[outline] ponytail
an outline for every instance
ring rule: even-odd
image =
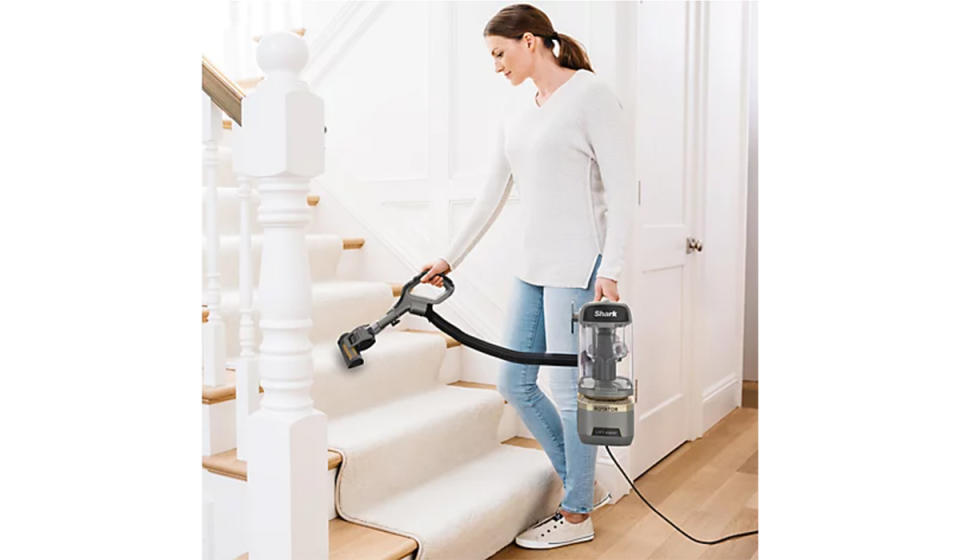
[[[559,43],[559,48],[558,61],[561,66],[575,70],[584,69],[593,72],[590,62],[585,50],[581,44],[570,36],[563,34],[555,33],[556,41],[553,39],[546,39],[545,44],[548,48],[552,48],[552,43]]]

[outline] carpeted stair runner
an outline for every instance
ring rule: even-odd
[[[410,536],[419,542],[417,559],[484,559],[511,543],[514,537],[534,522],[552,513],[562,498],[562,485],[543,451],[501,445],[496,434],[505,405],[499,392],[447,386],[438,382],[438,373],[446,347],[444,339],[433,334],[383,331],[373,347],[364,352],[364,366],[346,369],[333,342],[317,344],[314,354],[316,377],[313,392],[317,407],[328,414],[328,446],[344,456],[337,479],[335,501],[338,515],[346,520]]]

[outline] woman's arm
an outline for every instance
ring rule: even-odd
[[[632,224],[633,206],[634,164],[630,146],[630,132],[626,114],[612,90],[604,84],[598,84],[584,113],[586,135],[597,162],[603,184],[606,207],[606,232],[602,254],[602,260],[597,273],[598,278],[602,277],[618,281],[623,270],[625,247]]]
[[[480,240],[498,216],[505,204],[513,183],[513,178],[505,153],[504,126],[501,121],[492,157],[491,174],[474,205],[466,223],[441,257],[450,265],[451,269],[456,268]]]

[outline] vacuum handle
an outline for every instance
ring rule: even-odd
[[[400,300],[402,301],[406,298],[426,304],[434,305],[440,303],[450,297],[455,290],[455,286],[452,280],[443,273],[439,274],[442,280],[445,291],[435,299],[431,299],[412,294],[411,291],[419,284],[421,279],[429,270],[424,270],[419,273],[403,286],[401,293]]]

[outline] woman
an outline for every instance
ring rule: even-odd
[[[495,66],[515,87],[530,77],[538,88],[535,97],[509,109],[499,130],[491,178],[481,193],[467,222],[441,259],[425,265],[422,281],[441,286],[439,275],[457,267],[498,216],[515,181],[521,191],[520,268],[516,273],[513,301],[509,308],[508,346],[526,352],[577,353],[577,335],[570,330],[571,300],[577,310],[587,301],[619,300],[617,282],[623,266],[624,246],[629,232],[633,178],[628,127],[623,109],[611,89],[593,74],[587,55],[575,40],[555,31],[548,17],[536,7],[520,4],[501,9],[487,24],[483,33]],[[597,446],[581,443],[577,430],[577,367],[553,367],[548,378],[559,412],[537,385],[538,366],[504,362],[497,388],[517,410],[528,429],[540,443],[563,482],[564,496],[557,514],[539,522],[517,537],[516,544],[529,548],[551,548],[594,539],[590,513],[595,507],[594,481]]]

